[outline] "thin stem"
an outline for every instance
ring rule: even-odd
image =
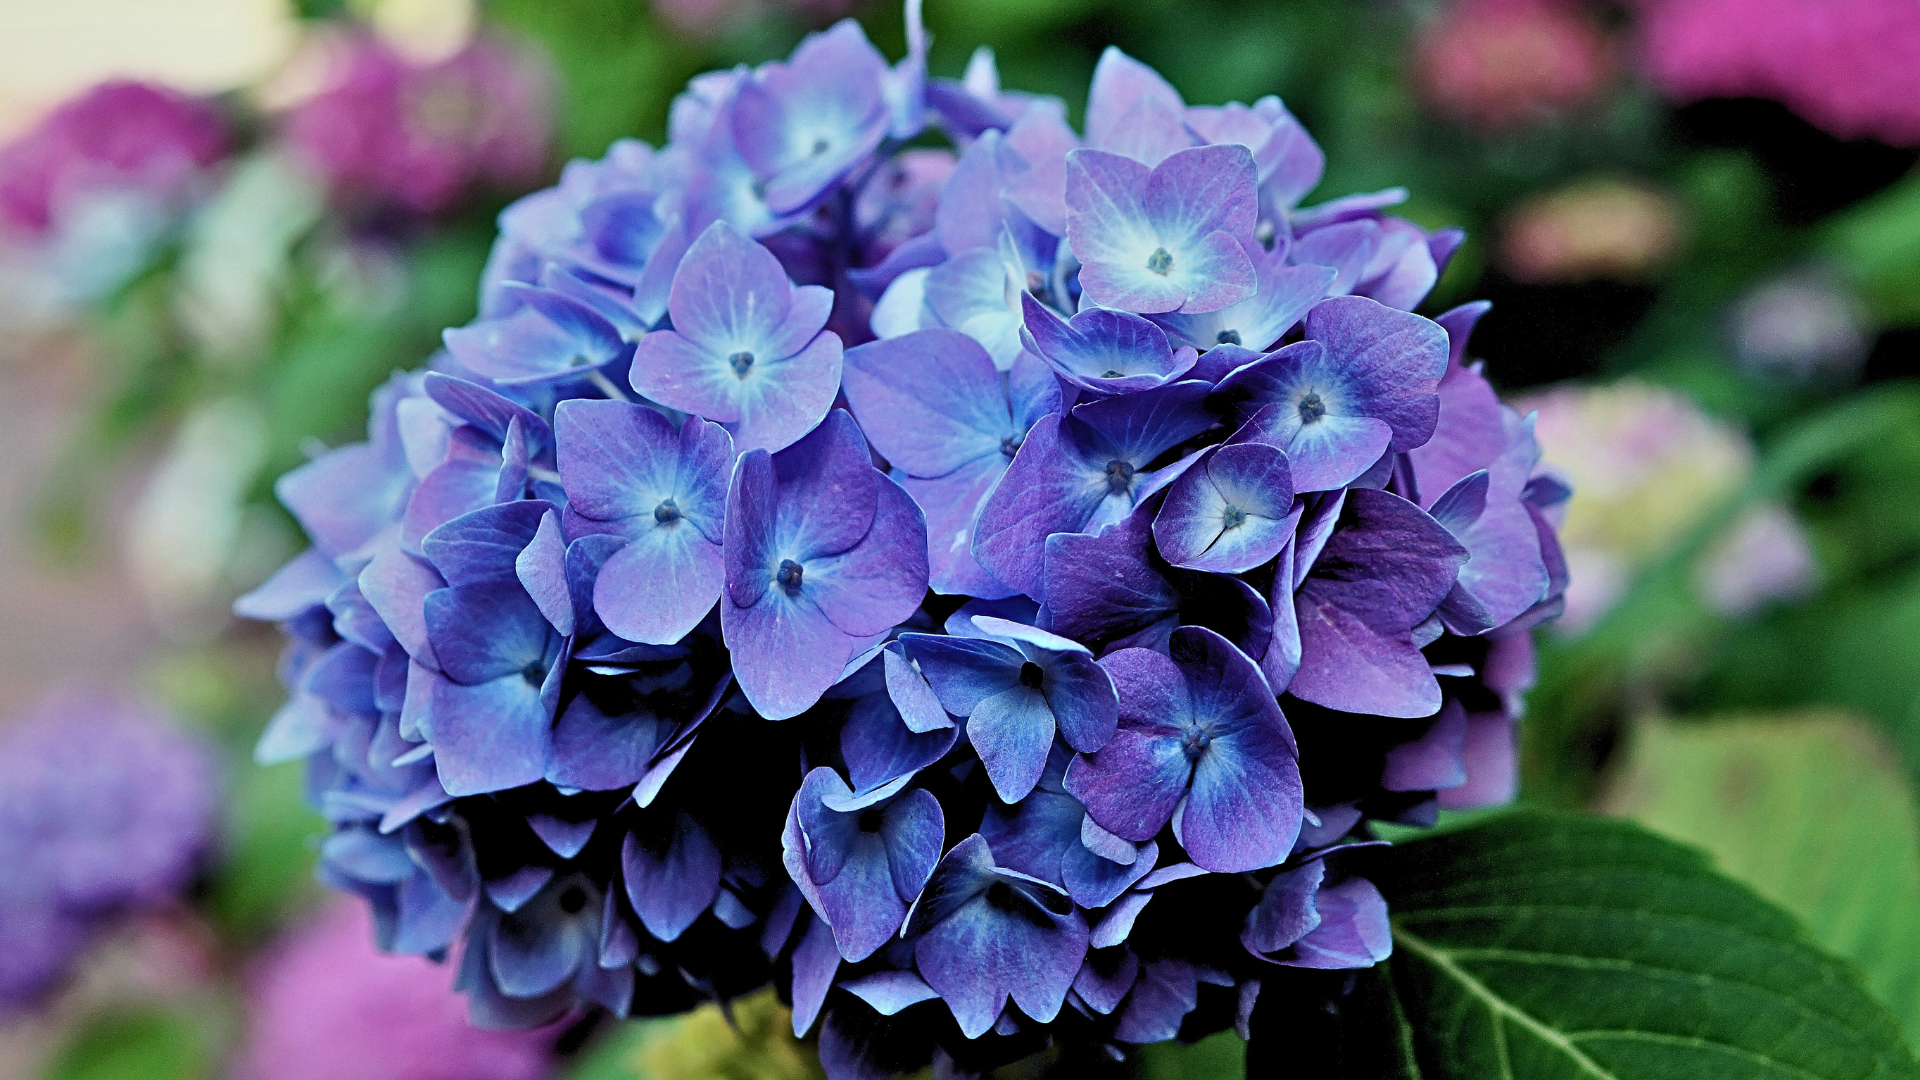
[[[624,392],[598,368],[587,371],[586,379],[610,399],[626,403],[631,403],[631,398]]]

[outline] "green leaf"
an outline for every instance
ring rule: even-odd
[[[214,1075],[216,1061],[211,1035],[203,1021],[185,1013],[146,1009],[111,1013],[88,1023],[66,1047],[46,1071],[44,1080],[197,1080]]]
[[[1853,969],[1815,949],[1793,918],[1712,869],[1705,856],[1622,822],[1537,812],[1518,812],[1394,848],[1369,872],[1389,900],[1396,932],[1390,984],[1405,1017],[1398,1027],[1415,1060],[1405,1075],[1431,1080],[1709,1080],[1864,1080],[1920,1077],[1894,1022],[1860,987]]]
[[[1624,814],[1664,834],[1712,853],[1719,867],[1805,920],[1819,944],[1861,966],[1871,992],[1901,1020],[1910,1043],[1920,1038],[1920,844],[1920,818],[1891,750],[1875,730],[1857,720],[1838,714],[1694,724],[1650,724],[1635,730],[1626,764],[1603,804],[1609,812]]]

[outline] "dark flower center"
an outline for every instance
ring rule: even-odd
[[[1017,435],[1006,435],[1001,441],[1000,450],[1004,456],[1011,458],[1015,456],[1023,442],[1023,436]]]
[[[1125,461],[1116,459],[1109,462],[1106,467],[1106,476],[1109,487],[1112,491],[1117,493],[1127,490],[1133,480],[1136,471],[1133,465]]]
[[[1109,369],[1100,376],[1102,378],[1115,378],[1124,377],[1124,373],[1118,370],[1113,369]]]
[[[755,361],[755,355],[749,351],[740,351],[729,356],[728,361],[737,377],[744,379],[753,366]]]
[[[548,670],[543,662],[536,662],[529,665],[521,673],[528,683],[538,687],[544,683]]]
[[[1230,529],[1243,524],[1247,518],[1247,513],[1236,505],[1228,504],[1224,509],[1223,513],[1224,527]]]
[[[997,910],[1005,912],[1019,911],[1018,893],[1003,881],[996,881],[987,888],[984,897],[986,903]]]
[[[1216,344],[1229,344],[1238,346],[1243,344],[1243,339],[1239,332],[1233,329],[1226,329],[1217,333]]]
[[[1022,686],[1032,689],[1041,689],[1044,681],[1044,670],[1037,664],[1030,662],[1026,662],[1020,667],[1019,680]]]
[[[1170,272],[1173,262],[1171,254],[1163,247],[1157,247],[1149,257],[1146,264],[1147,268],[1152,272],[1164,276]]]
[[[654,512],[654,518],[658,524],[667,524],[679,520],[682,516],[673,498],[667,498],[658,505]]]
[[[797,593],[801,588],[803,577],[803,566],[793,560],[787,559],[781,562],[776,575],[777,582],[790,593]]]
[[[882,810],[876,807],[869,807],[861,812],[857,820],[857,828],[864,833],[871,834],[881,832],[884,820],[884,815]]]
[[[823,154],[829,149],[830,145],[829,140],[823,138],[817,138],[812,145],[811,151],[812,155],[817,156]]]
[[[1038,297],[1045,286],[1045,278],[1036,270],[1029,270],[1026,274],[1026,291]]]
[[[1189,758],[1197,760],[1209,747],[1211,740],[1211,735],[1198,724],[1193,724],[1188,727],[1182,737],[1182,749]]]
[[[585,908],[588,899],[584,890],[576,885],[565,889],[558,898],[558,905],[565,914],[576,914]]]
[[[1257,242],[1265,249],[1271,251],[1274,246],[1277,234],[1277,229],[1274,222],[1270,220],[1262,220],[1256,226],[1254,235]]]
[[[1316,392],[1309,392],[1300,401],[1298,407],[1303,424],[1309,424],[1317,422],[1326,413],[1326,406]]]

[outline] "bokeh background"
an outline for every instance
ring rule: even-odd
[[[364,915],[311,880],[321,821],[304,803],[298,766],[254,767],[250,747],[278,703],[275,631],[231,618],[229,603],[302,545],[272,497],[272,478],[322,448],[357,438],[369,390],[469,316],[499,209],[620,137],[660,138],[671,95],[696,71],[782,55],[807,31],[854,14],[886,52],[903,50],[898,9],[843,0],[0,0],[0,1077],[27,1080],[457,1080],[802,1078],[818,1075],[769,996],[674,1021],[613,1025],[592,1017],[514,1036],[471,1032],[444,966],[374,953]],[[1109,42],[1158,67],[1194,103],[1280,94],[1326,149],[1330,169],[1312,201],[1408,182],[1410,218],[1471,233],[1427,307],[1492,300],[1471,347],[1495,385],[1536,415],[1547,462],[1575,488],[1564,531],[1574,582],[1565,617],[1542,632],[1542,669],[1525,724],[1521,800],[1627,816],[1711,851],[1722,867],[1797,913],[1920,1038],[1920,10],[1908,0],[927,0],[934,74],[958,76],[976,45],[992,46],[1008,86],[1062,95],[1076,115],[1098,51]],[[1144,1077],[1238,1076],[1231,1036],[1141,1060]]]

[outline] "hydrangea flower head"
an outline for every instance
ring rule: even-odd
[[[1559,611],[1568,577],[1552,523],[1567,489],[1539,473],[1532,421],[1502,406],[1464,351],[1479,305],[1429,319],[1413,314],[1461,238],[1389,216],[1397,189],[1302,207],[1325,161],[1279,100],[1194,108],[1148,67],[1110,50],[1095,73],[1084,139],[1050,100],[1003,91],[985,53],[959,82],[927,78],[916,5],[908,5],[908,56],[891,66],[851,22],[807,39],[788,61],[698,77],[675,103],[666,147],[624,143],[507,210],[474,325],[451,332],[430,373],[398,377],[377,395],[368,442],[323,455],[282,482],[282,494],[316,545],[240,606],[288,627],[290,701],[262,738],[263,757],[305,756],[334,823],[322,875],[369,900],[383,944],[453,958],[476,1021],[531,1026],[589,1007],[656,1016],[773,987],[833,1080],[935,1069],[976,1074],[1054,1042],[1103,1053],[1243,1023],[1264,985],[1379,962],[1393,948],[1385,900],[1347,852],[1382,821],[1410,824],[1512,796],[1514,724],[1531,672],[1531,626]]]
[[[55,692],[27,715],[0,727],[0,888],[9,910],[0,953],[0,1012],[31,1004],[57,985],[88,942],[116,918],[176,903],[202,867],[214,843],[219,792],[215,764],[208,749],[138,703],[69,690]]]
[[[149,83],[108,81],[55,108],[34,127],[0,148],[0,240],[10,265],[9,284],[18,301],[57,309],[105,296],[142,270],[200,197],[207,193],[231,142],[227,120],[214,104]]]

